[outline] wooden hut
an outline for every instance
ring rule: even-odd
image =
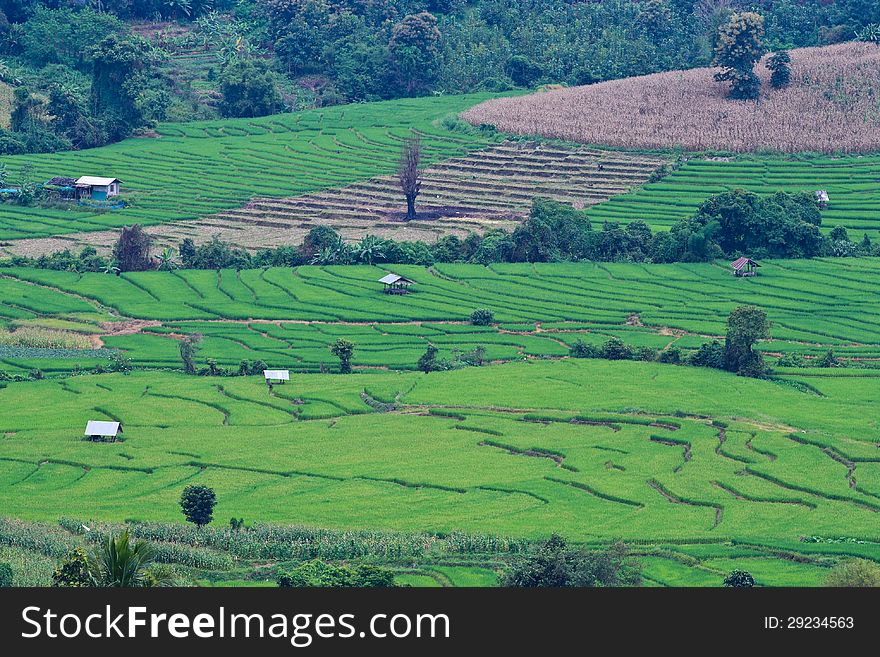
[[[114,442],[120,433],[124,433],[120,422],[106,421],[102,421],[88,420],[84,435],[91,440],[97,441]]]
[[[730,264],[736,277],[749,277],[757,275],[757,268],[761,266],[755,261],[746,257],[741,257]]]
[[[378,280],[379,282],[384,284],[384,292],[387,294],[405,294],[409,293],[409,286],[415,282],[403,276],[391,273]]]

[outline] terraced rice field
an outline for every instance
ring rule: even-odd
[[[645,555],[648,577],[654,584],[715,583],[739,562],[758,566],[762,583],[820,583],[837,553],[880,558],[875,528],[880,505],[878,435],[874,418],[851,409],[878,403],[880,377],[849,378],[827,373],[811,382],[824,393],[821,398],[786,386],[699,369],[631,362],[567,361],[563,363],[528,363],[428,374],[384,372],[353,376],[301,375],[269,392],[257,377],[220,379],[145,372],[12,384],[0,392],[0,481],[6,514],[33,520],[82,515],[82,499],[88,499],[93,520],[176,520],[178,491],[187,483],[204,483],[218,490],[217,518],[242,516],[255,522],[300,523],[323,527],[450,531],[454,529],[536,539],[556,530],[584,542],[626,539]],[[90,443],[79,436],[86,419],[99,417],[124,421],[124,443]],[[801,543],[802,535],[858,537],[866,543],[841,545]],[[784,553],[803,554],[801,564],[777,559]],[[378,413],[368,400],[391,403]]]
[[[137,222],[147,224],[194,219],[243,205],[256,196],[287,197],[349,184],[395,171],[402,141],[414,129],[422,136],[425,164],[460,156],[489,142],[483,137],[448,131],[438,120],[488,96],[484,95],[418,99],[337,107],[260,118],[161,125],[158,138],[131,139],[110,146],[84,151],[5,158],[13,182],[24,163],[33,164],[37,180],[59,175],[109,174],[123,180],[123,192],[132,202],[132,208],[100,214],[80,209],[51,209],[0,206],[0,241],[109,229]]]
[[[330,225],[348,240],[358,240],[369,234],[398,239],[434,241],[445,235],[467,236],[471,232],[481,233],[494,228],[512,230],[527,213],[536,195],[584,208],[643,184],[657,167],[668,160],[661,157],[583,148],[574,148],[531,142],[508,142],[437,163],[425,169],[418,207],[421,220],[402,223],[405,205],[395,176],[378,177],[339,188],[288,198],[261,197],[253,199],[243,207],[224,211],[199,220],[164,223],[147,229],[158,247],[177,246],[186,237],[202,242],[216,235],[243,248],[256,249],[300,243],[308,231],[316,225]],[[90,244],[106,254],[118,238],[117,230],[71,234],[59,238],[14,241],[0,251],[39,255],[57,250],[61,243],[74,249]]]
[[[618,221],[625,223],[638,219],[646,221],[654,227],[669,227],[681,219],[691,216],[702,202],[710,195],[738,188],[768,195],[777,191],[827,191],[830,199],[828,206],[822,213],[824,227],[844,226],[860,238],[865,231],[874,239],[880,230],[880,155],[842,157],[800,157],[796,159],[773,157],[744,156],[728,160],[690,158],[664,179],[590,208],[589,215],[595,222]]]
[[[392,270],[416,280],[415,293],[402,297],[385,296],[376,280],[388,270],[364,266],[280,268],[267,270],[151,272],[115,276],[18,269],[0,271],[0,317],[8,323],[78,320],[92,333],[105,334],[94,346],[122,349],[140,366],[178,368],[177,338],[197,332],[205,336],[201,358],[213,358],[225,366],[237,366],[241,359],[262,361],[307,372],[335,364],[326,347],[339,336],[356,342],[355,366],[412,369],[429,343],[440,347],[443,356],[484,346],[489,361],[566,356],[569,346],[578,339],[598,345],[615,335],[634,347],[694,349],[714,336],[724,336],[727,313],[739,304],[755,304],[768,311],[772,340],[759,346],[771,354],[794,352],[813,358],[832,348],[838,356],[870,362],[880,358],[880,266],[872,259],[767,260],[755,279],[735,279],[724,266],[708,264],[650,265],[614,264],[476,265],[396,266]],[[82,358],[34,358],[32,352],[18,357],[0,353],[0,361],[8,371],[67,371],[77,364],[88,368],[103,360],[83,354]],[[466,320],[477,307],[493,309],[499,326],[475,328]],[[128,317],[142,322],[131,331],[113,330],[114,322]]]

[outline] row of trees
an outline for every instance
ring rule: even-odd
[[[462,262],[466,263],[592,261],[617,262],[702,262],[745,254],[754,258],[806,258],[820,256],[879,256],[880,247],[866,235],[854,242],[845,228],[838,225],[826,235],[820,231],[821,217],[814,197],[807,193],[778,193],[764,197],[738,189],[708,198],[692,217],[682,220],[667,231],[654,231],[640,219],[624,225],[606,222],[596,231],[586,213],[567,205],[543,199],[535,199],[528,218],[512,232],[494,229],[482,235],[472,234],[467,237],[445,236],[435,243],[395,241],[370,235],[355,243],[348,243],[329,226],[314,227],[299,246],[283,246],[251,253],[215,237],[211,241],[198,245],[188,237],[181,243],[179,251],[169,248],[152,257],[150,236],[138,225],[123,228],[110,259],[99,256],[93,247],[85,247],[78,255],[67,250],[35,258],[18,256],[2,261],[4,265],[84,272],[117,273],[131,271],[185,269],[241,269],[282,266],[391,263],[429,265],[439,262]]]
[[[278,66],[292,77],[319,76],[329,80],[323,89],[327,99],[370,100],[438,91],[459,92],[553,83],[581,84],[678,68],[709,65],[723,36],[719,37],[719,27],[730,21],[734,4],[676,0],[589,3],[552,0],[510,3],[500,0],[444,1],[388,0],[366,3],[350,0],[329,3],[322,0],[259,0],[247,14],[255,28],[252,37],[274,51]],[[864,26],[880,21],[876,7],[867,0],[840,0],[831,3],[761,2],[756,6],[763,16],[760,41],[772,47],[816,45],[854,37]]]

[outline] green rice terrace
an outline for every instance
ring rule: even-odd
[[[800,156],[791,158],[746,155],[730,158],[687,158],[666,177],[627,194],[619,195],[590,209],[589,215],[595,222],[614,221],[625,223],[634,219],[641,219],[656,227],[668,227],[681,219],[691,216],[705,199],[714,194],[738,188],[761,194],[769,194],[778,191],[827,191],[829,198],[827,208],[822,211],[823,227],[843,226],[850,230],[876,235],[880,227],[880,197],[878,183],[880,179],[880,156]]]
[[[692,214],[711,194],[738,188],[764,193],[826,190],[830,199],[822,213],[825,230],[838,225],[876,237],[880,224],[880,159],[875,155],[728,155],[615,149],[522,137],[513,142],[495,131],[461,127],[456,114],[490,97],[488,93],[340,106],[258,118],[161,125],[155,134],[92,150],[4,157],[12,180],[29,164],[36,180],[96,173],[121,178],[123,195],[131,205],[123,210],[98,211],[64,203],[49,207],[0,205],[0,254],[38,255],[61,249],[93,245],[107,252],[119,227],[137,222],[148,227],[160,246],[176,245],[186,236],[202,241],[215,234],[249,249],[297,243],[315,225],[330,225],[349,240],[372,234],[435,241],[439,236],[513,227],[526,213],[532,196],[542,195],[588,209],[593,222],[642,220],[661,230]],[[402,142],[413,130],[421,136],[426,171],[421,202],[427,220],[400,225],[401,200],[394,188],[393,177]]]
[[[736,279],[721,265],[566,264],[394,266],[416,282],[409,296],[383,295],[377,280],[386,269],[353,266],[233,271],[179,271],[110,275],[7,268],[0,273],[0,315],[8,328],[77,336],[70,344],[43,348],[0,344],[1,369],[18,378],[0,389],[0,477],[5,515],[43,524],[0,521],[0,557],[22,566],[21,582],[46,583],[53,565],[71,545],[125,520],[165,550],[163,559],[210,583],[253,585],[272,578],[259,564],[281,564],[304,557],[365,559],[394,568],[398,582],[419,585],[492,585],[505,559],[554,530],[586,545],[625,540],[642,560],[646,584],[715,586],[734,568],[748,569],[764,585],[820,585],[840,558],[857,555],[880,561],[878,424],[870,409],[880,400],[877,293],[880,268],[872,259],[765,261],[759,278]],[[568,348],[578,339],[598,346],[614,335],[633,347],[693,349],[724,332],[729,310],[742,303],[760,303],[773,323],[765,353],[819,356],[829,348],[861,368],[776,368],[772,379],[752,380],[709,369],[644,362],[571,359]],[[218,492],[217,522],[239,516],[256,525],[243,545],[221,528],[196,539],[180,526],[176,498],[188,483],[206,483]],[[211,360],[234,370],[242,359],[294,370],[289,384],[267,387],[261,376],[186,376],[180,372],[179,340],[195,333],[203,334],[199,365]],[[426,374],[412,370],[430,343],[447,355],[484,346],[487,360],[509,363]],[[123,422],[123,440],[106,444],[82,439],[83,426],[90,418]],[[341,336],[355,342],[353,375],[318,374],[338,367],[327,346]],[[284,552],[266,554],[246,542],[274,532],[299,532]],[[120,351],[138,368],[130,374],[69,375],[99,366]],[[497,325],[475,326],[467,319],[476,306],[493,309]],[[23,381],[37,368],[49,379]],[[333,552],[345,541],[355,553]]]
[[[488,96],[476,95],[350,105],[260,118],[162,125],[156,138],[137,138],[89,151],[8,157],[4,159],[13,175],[26,163],[33,165],[37,179],[86,171],[110,171],[121,180],[133,206],[122,211],[99,214],[76,209],[0,208],[0,241],[106,229],[136,222],[148,224],[196,218],[240,206],[254,196],[294,196],[321,189],[340,186],[395,171],[401,142],[414,129],[422,136],[425,163],[451,158],[488,144],[488,139],[443,129],[439,121]]]
[[[555,530],[582,542],[632,540],[646,556],[648,577],[662,584],[717,583],[720,563],[763,564],[763,584],[819,583],[837,554],[880,555],[872,533],[880,507],[876,419],[856,410],[878,402],[880,378],[825,375],[810,380],[822,397],[792,387],[691,368],[655,364],[573,360],[562,363],[530,363],[429,374],[378,372],[353,376],[301,375],[270,391],[258,378],[209,379],[164,373],[88,376],[14,384],[0,391],[2,451],[0,474],[5,514],[40,521],[84,516],[85,523],[131,519],[168,522],[177,519],[176,498],[185,483],[202,482],[218,490],[218,517],[239,516],[258,522],[299,523],[336,530],[453,531],[536,539]],[[124,422],[124,441],[98,444],[81,439],[82,425],[95,416]],[[806,528],[817,536],[859,536],[865,543],[802,543]],[[14,545],[15,532],[0,524],[0,540]]]
[[[158,547],[160,559],[202,585],[272,585],[279,570],[309,559],[388,566],[400,585],[493,586],[506,565],[554,532],[592,548],[623,541],[641,562],[646,586],[717,586],[734,569],[748,570],[761,586],[822,585],[833,567],[853,556],[880,562],[880,430],[875,409],[880,401],[880,258],[851,257],[761,261],[758,277],[734,277],[727,262],[656,264],[572,262],[525,264],[348,265],[94,273],[7,266],[0,271],[0,563],[11,563],[17,584],[49,585],[53,567],[72,549],[125,527]],[[297,243],[316,225],[330,225],[349,241],[370,234],[406,241],[516,227],[537,194],[586,209],[594,223],[643,221],[666,230],[717,192],[738,188],[764,193],[824,190],[823,230],[839,226],[874,237],[880,230],[880,155],[774,155],[632,150],[503,135],[486,126],[466,127],[455,117],[491,93],[346,105],[268,117],[158,126],[157,134],[84,151],[5,157],[11,180],[32,164],[35,176],[111,175],[120,178],[128,208],[100,212],[55,200],[43,207],[0,204],[0,255],[34,255],[91,245],[106,254],[124,225],[143,224],[157,247],[218,236],[243,249]],[[659,362],[662,352],[689,356],[725,336],[730,312],[743,304],[761,307],[771,323],[769,337],[756,343],[771,371],[756,380],[707,367]],[[401,148],[415,130],[424,155],[423,219],[404,223],[395,178]],[[203,530],[184,526],[178,501],[185,485],[209,485],[218,495],[214,522]],[[120,422],[124,430],[117,441],[87,440],[82,433],[88,420]],[[578,348],[601,350],[616,338],[632,350],[633,359],[575,358]],[[341,364],[329,347],[339,339],[353,342],[352,374],[338,374]],[[383,294],[381,279],[391,272],[412,280],[410,294]],[[433,347],[450,371],[420,372],[419,362]],[[263,368],[291,370],[289,383],[266,385]],[[491,321],[473,322],[477,309],[492,311]],[[190,362],[182,354],[193,343],[199,346]],[[246,532],[226,524],[244,518]]]
[[[628,264],[534,264],[394,266],[393,271],[415,280],[414,293],[400,297],[384,295],[377,280],[389,270],[366,266],[309,266],[291,269],[127,273],[119,276],[14,268],[0,270],[0,321],[10,325],[61,328],[88,336],[94,348],[122,350],[137,366],[179,369],[178,342],[183,335],[203,334],[202,359],[212,358],[224,366],[237,366],[241,360],[263,360],[272,366],[315,372],[333,360],[326,346],[341,336],[355,342],[354,366],[413,369],[429,343],[447,354],[483,346],[490,361],[564,357],[577,339],[597,346],[616,336],[632,347],[695,349],[715,337],[724,337],[726,317],[735,306],[754,303],[766,309],[772,323],[771,340],[758,344],[768,354],[797,353],[810,360],[832,349],[837,356],[870,365],[880,358],[878,291],[880,287],[880,265],[873,259],[766,260],[759,277],[747,280],[732,277],[725,267],[713,264],[644,265]],[[39,353],[0,345],[0,368],[22,375],[35,368],[50,374],[106,362],[106,353],[87,350]],[[467,318],[479,306],[494,311],[497,326],[473,326]]]

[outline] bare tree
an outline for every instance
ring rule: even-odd
[[[407,208],[406,221],[416,218],[415,202],[420,190],[421,182],[421,172],[419,168],[421,159],[421,145],[419,136],[415,134],[406,139],[402,148],[398,169],[399,181],[407,202]]]
[[[149,252],[151,243],[150,237],[138,223],[131,226],[124,226],[113,251],[113,256],[121,272],[144,271],[152,268]]]

